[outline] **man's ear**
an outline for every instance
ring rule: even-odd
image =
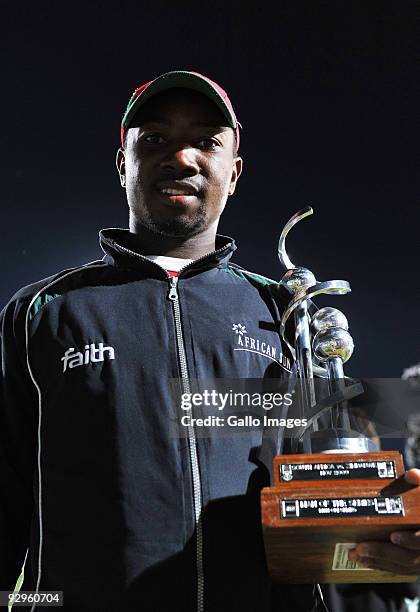
[[[236,184],[242,172],[243,166],[243,159],[240,157],[236,157],[234,161],[234,163],[232,171],[231,180],[229,190],[229,195],[233,195],[234,192],[236,187]]]
[[[116,159],[116,164],[120,180],[120,183],[123,188],[127,187],[126,186],[125,163],[125,155],[124,151],[121,147],[117,150]]]

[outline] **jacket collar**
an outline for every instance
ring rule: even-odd
[[[110,264],[118,267],[136,269],[143,269],[149,272],[153,270],[158,271],[159,267],[143,256],[141,252],[141,246],[137,235],[124,228],[106,228],[99,231],[99,240],[101,248],[105,254],[105,261]],[[196,260],[188,266],[188,271],[186,270],[185,275],[198,270],[216,267],[225,267],[237,247],[233,238],[217,234],[216,237],[216,250]]]

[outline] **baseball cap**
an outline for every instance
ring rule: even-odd
[[[240,123],[238,122],[232,105],[227,94],[221,86],[207,77],[197,72],[180,70],[168,72],[136,88],[129,101],[121,123],[121,142],[123,145],[125,132],[130,126],[135,114],[143,104],[153,96],[168,89],[179,87],[195,90],[205,95],[215,103],[228,121],[228,125],[235,130],[236,136],[236,150],[239,150],[239,129]]]

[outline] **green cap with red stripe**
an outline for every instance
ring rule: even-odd
[[[123,146],[125,133],[133,119],[136,113],[143,104],[153,96],[168,89],[179,87],[196,90],[209,98],[216,104],[227,120],[229,126],[236,132],[236,149],[239,150],[239,128],[240,124],[237,120],[233,107],[226,92],[216,83],[207,77],[199,73],[191,71],[172,71],[159,76],[155,79],[144,84],[135,89],[129,101],[121,123],[121,142]]]

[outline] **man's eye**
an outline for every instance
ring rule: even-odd
[[[143,140],[150,144],[161,144],[163,141],[162,135],[155,133],[151,134],[148,134],[144,135]]]
[[[208,149],[212,149],[216,148],[219,144],[214,138],[202,138],[198,143],[199,147],[201,148]]]

